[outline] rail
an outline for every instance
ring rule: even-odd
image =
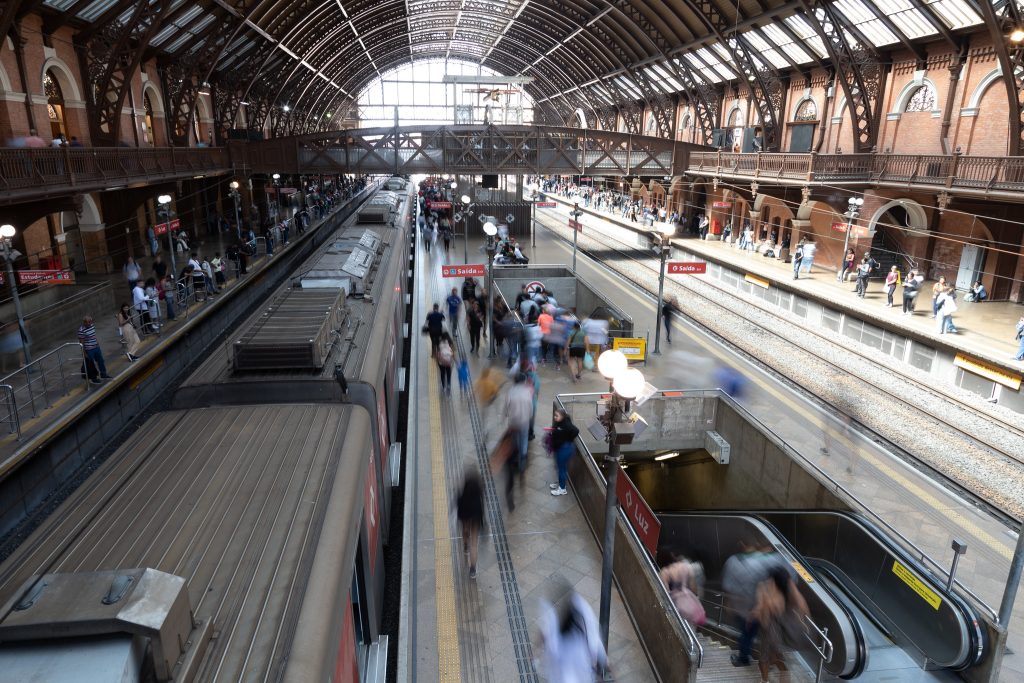
[[[833,645],[831,641],[828,637],[828,629],[818,627],[809,615],[803,615],[803,618],[811,632],[805,632],[805,637],[819,657],[816,670],[815,683],[820,683],[824,665],[831,662],[834,651]],[[818,642],[812,633],[820,637],[820,645]]]
[[[812,183],[849,182],[904,186],[913,185],[983,192],[1024,190],[1024,157],[1007,157],[971,156],[959,154],[941,155],[914,155],[879,153],[860,154],[772,153],[733,153],[717,151],[690,151],[687,172],[693,174],[728,175]]]
[[[17,409],[15,396],[13,387],[8,384],[2,384],[0,388],[3,392],[3,401],[7,411],[7,415],[2,421],[10,423],[10,433],[17,433],[17,437],[20,441],[21,435],[21,431],[20,420]]]
[[[828,473],[792,447],[778,434],[737,402],[723,390],[713,389],[660,390],[650,400],[678,400],[678,396],[707,398],[715,397],[724,402],[750,424],[767,436],[788,456],[813,472],[830,492],[853,503],[853,509],[885,530],[893,542],[902,546],[903,550],[925,565],[931,567],[936,577],[949,577],[949,569],[934,559],[875,512],[852,491],[837,481]],[[955,577],[952,583],[979,608],[987,613],[998,624],[998,611]],[[602,395],[598,393],[575,393],[558,395],[559,404],[564,397],[570,403],[589,401],[596,402]],[[835,419],[830,414],[827,419]]]
[[[29,409],[32,417],[38,417],[37,403],[42,402],[42,411],[52,406],[53,393],[59,389],[59,396],[67,396],[70,390],[68,381],[70,372],[64,368],[69,363],[74,363],[84,367],[84,350],[79,342],[69,342],[62,345],[0,379],[0,387],[8,387],[9,391],[4,388],[6,402],[9,410],[7,421],[17,426],[18,438],[20,439],[21,410]]]

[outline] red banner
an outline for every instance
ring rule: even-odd
[[[543,201],[538,203],[537,201],[536,206],[540,208],[554,208],[557,206],[557,202],[551,201]]]
[[[473,277],[477,276],[481,277],[485,276],[486,272],[485,264],[467,264],[465,265],[441,265],[442,277],[446,278],[461,277]]]
[[[619,503],[641,541],[648,550],[652,557],[656,557],[661,526],[660,522],[629,478],[623,471],[619,470],[616,486],[616,492]]]
[[[154,226],[154,235],[159,236],[166,234],[168,230],[168,223],[162,223]],[[176,231],[180,229],[180,219],[172,219],[169,224],[172,231]]]
[[[732,207],[732,202],[722,201],[715,201],[712,206],[716,209],[727,209]]]
[[[707,264],[704,262],[667,262],[666,269],[667,274],[703,274],[707,272]]]
[[[845,233],[847,229],[847,224],[844,222],[833,222],[830,227],[835,231],[842,233]]]
[[[581,223],[573,219],[569,219],[568,226],[572,229],[578,232],[582,232],[583,228]]]
[[[17,282],[22,285],[48,283],[66,285],[75,284],[74,272],[66,270],[20,270],[16,272]],[[0,285],[6,284],[6,274],[0,272]]]
[[[448,209],[452,208],[452,203],[445,201],[435,201],[431,202],[428,202],[427,205],[429,209]]]

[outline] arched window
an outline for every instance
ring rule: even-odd
[[[731,129],[731,151],[738,152],[742,151],[743,135],[743,122],[742,113],[739,108],[735,108],[730,115],[729,120],[729,126]]]
[[[65,107],[63,94],[57,79],[53,74],[51,70],[47,70],[44,75],[43,80],[44,91],[47,98],[47,107],[51,131],[51,136],[55,138],[59,135],[66,134],[64,115],[64,111]]]
[[[648,116],[645,128],[645,134],[651,136],[658,136],[658,129],[657,122],[654,115],[652,114]]]
[[[799,106],[795,114],[794,121],[816,121],[818,117],[817,109],[814,101],[810,99],[805,99]]]
[[[923,84],[913,92],[907,102],[905,112],[930,112],[935,110],[936,106],[936,95],[934,90],[929,84]]]
[[[687,113],[683,118],[679,128],[677,137],[681,140],[687,140],[691,131],[691,116]]]
[[[152,145],[156,145],[154,131],[154,112],[149,93],[147,92],[143,95],[145,115],[143,135],[146,142]]]

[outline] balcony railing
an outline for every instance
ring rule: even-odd
[[[12,148],[0,149],[0,197],[45,193],[42,188],[52,188],[57,191],[75,188],[85,191],[125,184],[183,177],[223,171],[230,168],[229,154],[222,148],[74,148],[65,146],[57,148]]]
[[[807,154],[694,152],[690,153],[687,171],[692,174],[748,177],[752,179],[776,180],[802,184],[829,183],[849,183],[907,187],[914,186],[931,189],[993,194],[1024,191],[1024,157],[992,157],[959,155],[845,154],[831,155]]]

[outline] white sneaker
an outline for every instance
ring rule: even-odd
[[[567,490],[563,488],[557,488],[550,491],[551,495],[556,496],[568,495],[567,494]]]
[[[556,490],[560,488],[558,483],[549,483],[549,489],[554,490]]]

